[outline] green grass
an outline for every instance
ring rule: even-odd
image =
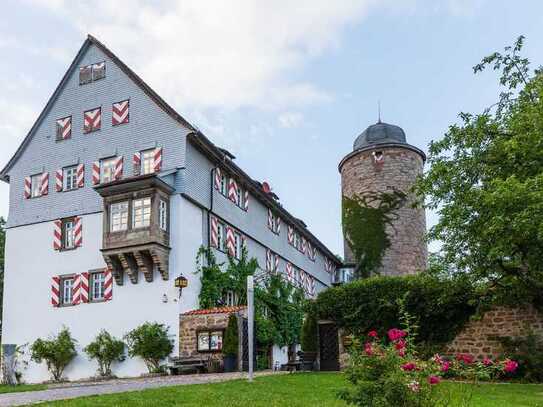
[[[93,406],[212,406],[264,406],[268,407],[277,406],[295,407],[300,406],[346,406],[346,404],[336,399],[336,392],[345,385],[343,374],[334,373],[309,373],[262,377],[257,379],[252,383],[240,380],[221,383],[170,387],[111,395],[96,396],[45,404],[47,406]],[[454,396],[466,390],[472,396],[469,406],[478,407],[530,407],[543,406],[543,385],[497,384],[484,384],[477,386],[472,386],[455,383],[443,383],[443,391],[450,392]]]
[[[32,391],[43,390],[47,388],[47,386],[45,385],[17,385],[13,386],[7,385],[0,385],[0,394],[9,393],[23,392]]]

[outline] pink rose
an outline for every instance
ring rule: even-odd
[[[390,340],[394,342],[406,336],[408,334],[404,331],[399,329],[393,328],[388,331],[388,336]]]
[[[364,350],[367,355],[370,356],[373,354],[372,344],[370,342],[366,342],[368,343],[365,343]]]
[[[517,362],[513,360],[507,359],[505,362],[503,370],[507,373],[513,373],[517,370],[518,366],[518,364]]]
[[[406,347],[406,343],[405,340],[401,339],[399,339],[395,344],[395,349],[397,350],[401,350],[405,348]]]
[[[440,365],[443,363],[443,359],[442,358],[439,354],[435,354],[433,358],[434,362]]]
[[[441,379],[440,377],[436,376],[431,376],[429,377],[428,378],[428,382],[430,385],[434,385],[440,383]]]
[[[448,371],[450,366],[450,362],[446,361],[444,361],[441,366],[441,370],[442,372],[446,372]]]
[[[473,363],[474,359],[475,358],[471,355],[467,354],[458,354],[456,357],[457,360],[462,362],[466,364],[470,364]]]
[[[406,355],[406,351],[404,347],[403,349],[398,350],[398,354],[400,357],[404,357]]]
[[[411,362],[409,362],[405,364],[400,367],[405,371],[412,371],[416,369],[416,367],[415,363]]]
[[[484,366],[489,366],[493,364],[492,360],[486,357],[485,357],[482,362]]]
[[[373,338],[377,338],[378,336],[378,335],[377,331],[373,330],[369,332],[368,335],[369,337]]]

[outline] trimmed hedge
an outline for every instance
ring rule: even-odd
[[[369,331],[375,329],[383,336],[388,329],[400,326],[399,300],[403,298],[406,311],[415,318],[418,326],[418,342],[438,345],[450,342],[477,310],[478,298],[475,287],[465,278],[460,277],[444,279],[421,274],[416,276],[396,277],[376,277],[360,280],[321,292],[311,306],[312,312],[320,319],[333,320],[340,326],[355,334],[365,334]]]

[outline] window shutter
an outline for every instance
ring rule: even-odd
[[[302,243],[301,247],[302,253],[304,253],[305,255],[307,248],[307,239],[306,241],[305,237],[302,237]]]
[[[64,170],[60,169],[56,171],[55,178],[56,191],[60,193],[63,189],[63,171]]]
[[[74,233],[75,247],[81,247],[82,245],[82,217],[76,217],[75,220],[75,228]]]
[[[26,199],[30,199],[31,197],[31,186],[32,180],[31,182],[31,177],[25,177],[24,182],[24,198]]]
[[[47,173],[42,173],[40,180],[40,195],[43,196],[48,195],[49,187],[49,173],[45,172]]]
[[[270,250],[268,249],[266,249],[266,271],[270,272],[271,270],[272,272],[272,254]]]
[[[55,221],[54,222],[54,229],[53,244],[54,250],[61,250],[62,246],[62,222],[61,220],[57,220]]]
[[[89,133],[93,131],[99,130],[101,127],[101,108],[97,108],[92,110],[86,111],[84,113],[84,127],[83,129],[84,133]]]
[[[249,194],[248,190],[245,190],[244,203],[244,210],[247,211],[248,211],[249,207]]]
[[[291,283],[293,282],[293,275],[292,270],[293,272],[292,265],[290,262],[287,262],[286,265],[286,273],[287,281]]]
[[[216,248],[218,248],[218,222],[216,217],[212,216],[211,217],[211,245]]]
[[[161,148],[156,148],[154,152],[154,159],[153,168],[155,173],[157,173],[161,171],[162,167],[162,159],[163,149]]]
[[[89,273],[87,272],[82,272],[80,276],[80,301],[83,303],[88,303],[89,301]]]
[[[112,125],[115,126],[122,124],[125,124],[129,122],[129,100],[124,100],[124,101],[113,103],[112,108]]]
[[[119,156],[121,157],[118,157],[116,162],[115,165],[114,179],[117,180],[118,180],[122,179],[123,173],[123,156]]]
[[[231,201],[235,203],[237,203],[237,184],[235,180],[231,178],[229,181],[229,185],[228,196]]]
[[[279,255],[275,254],[274,257],[274,266],[273,271],[276,272],[279,270]]]
[[[234,232],[233,228],[229,227],[227,227],[226,235],[227,247],[227,251],[230,256],[234,257],[235,255],[235,243]]]
[[[56,139],[59,140],[65,140],[71,138],[71,117],[72,116],[60,119],[59,118],[56,122]]]
[[[93,185],[98,185],[100,182],[100,162],[98,161],[94,162],[93,161],[92,174],[92,181]]]
[[[281,226],[281,218],[279,217],[278,216],[276,221],[277,223],[277,228],[276,233],[279,234],[280,234]]]
[[[85,168],[84,164],[79,164],[77,167],[77,187],[79,188],[83,188],[84,186],[84,180]]]
[[[104,270],[105,277],[104,280],[104,300],[108,301],[112,299],[112,293],[113,279],[111,270],[109,267]]]
[[[271,210],[272,209],[268,209],[268,228],[273,231],[274,230],[273,225],[273,214]]]
[[[294,243],[294,232],[293,227],[289,226],[288,227],[288,233],[287,237],[289,245]]]
[[[74,279],[74,284],[72,294],[72,305],[76,305],[80,304],[81,300],[81,275],[76,275]]]
[[[133,156],[133,175],[135,176],[139,176],[141,173],[141,154],[140,152],[136,152]]]
[[[51,303],[53,307],[58,307],[60,303],[60,278],[56,276],[52,277],[51,288]]]
[[[218,166],[215,170],[215,175],[214,179],[215,187],[219,192],[221,188],[222,173],[220,168]]]
[[[309,278],[309,292],[310,296],[314,296],[315,294],[315,280],[311,275]]]

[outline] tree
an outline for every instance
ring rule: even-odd
[[[307,315],[302,326],[301,337],[301,347],[304,352],[318,352],[318,325],[317,320],[312,313]]]
[[[137,356],[143,359],[150,373],[156,373],[162,370],[160,362],[172,352],[173,348],[173,344],[168,334],[168,327],[162,324],[146,322],[125,335],[125,339],[127,343],[129,356],[133,357]]]
[[[119,362],[124,360],[124,349],[125,345],[123,341],[119,340],[112,336],[107,331],[102,330],[90,344],[84,348],[84,352],[88,355],[90,359],[96,359],[98,363],[99,367],[98,371],[99,375],[104,377],[111,376],[111,366],[113,362],[117,361]]]
[[[237,318],[235,314],[230,314],[227,327],[225,333],[223,343],[222,353],[226,356],[237,356],[238,354],[239,341],[238,332],[238,322]]]
[[[442,258],[447,267],[469,274],[474,280],[490,282],[491,292],[501,292],[495,288],[507,289],[510,294],[520,288],[523,297],[541,298],[543,287],[543,179],[543,72],[541,68],[531,71],[528,60],[520,56],[524,38],[520,36],[512,47],[506,47],[504,54],[495,52],[474,67],[474,73],[480,72],[490,67],[501,72],[499,82],[505,88],[494,105],[479,114],[460,113],[460,123],[451,125],[443,139],[430,144],[428,162],[431,168],[417,183],[416,190],[420,198],[426,197],[426,207],[439,211],[439,221],[430,231],[430,238],[442,241]]]
[[[35,341],[31,347],[31,359],[38,363],[45,361],[48,369],[52,375],[54,381],[61,381],[66,366],[74,359],[77,354],[75,349],[76,341],[72,338],[68,328],[63,328],[58,335],[45,340],[40,338]]]

